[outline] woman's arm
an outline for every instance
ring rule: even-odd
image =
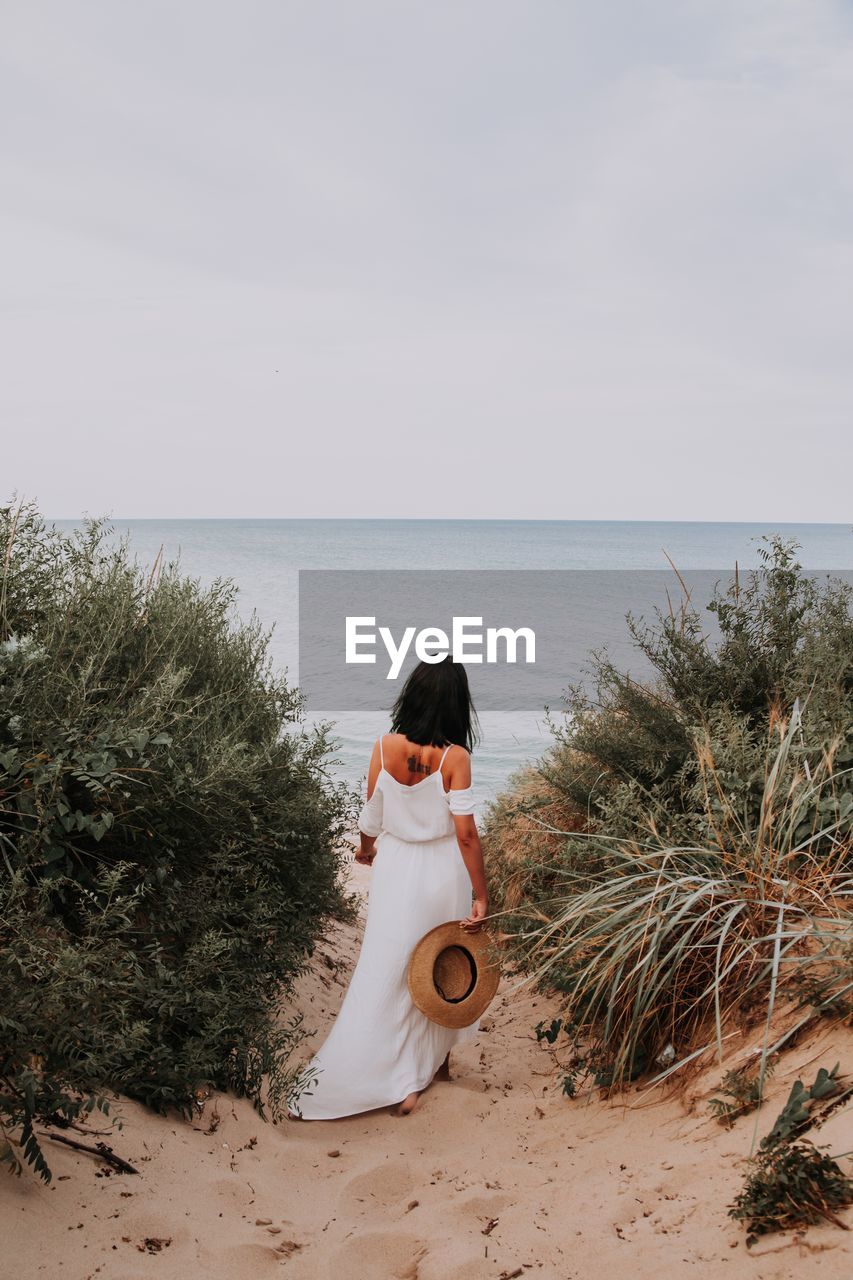
[[[458,845],[472,884],[474,900],[471,912],[462,922],[463,927],[473,932],[480,928],[480,922],[488,916],[489,905],[484,862],[480,840],[473,815],[454,815],[454,820]]]
[[[376,854],[376,837],[367,835],[363,832],[359,832],[360,838],[360,847],[354,856],[354,860],[358,863],[364,865],[371,866]]]
[[[366,825],[373,825],[372,820],[375,819],[381,822],[381,807],[378,813],[372,812],[378,808],[373,798],[381,765],[380,760],[379,745],[378,741],[374,746],[368,770],[367,789],[367,800],[360,814],[359,823]],[[360,849],[355,855],[355,861],[363,865],[371,866],[376,854],[376,834],[369,834],[360,828]],[[381,793],[376,799],[381,801]]]
[[[462,922],[463,928],[473,932],[479,930],[481,921],[488,915],[489,904],[484,862],[481,844],[473,814],[453,814],[457,843],[471,881],[474,900],[471,912]],[[461,748],[455,748],[448,755],[448,778],[450,791],[463,790],[471,787],[471,766],[469,753]]]

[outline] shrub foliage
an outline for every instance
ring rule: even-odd
[[[0,1151],[12,1164],[33,1136],[33,1120],[93,1105],[104,1089],[118,1090],[158,1108],[190,1108],[196,1086],[229,1087],[261,1103],[262,1089],[275,1115],[291,1079],[287,1059],[301,1032],[282,1005],[325,919],[343,908],[337,878],[340,842],[352,798],[327,775],[331,748],[325,728],[307,729],[299,694],[270,668],[266,637],[257,624],[236,622],[233,586],[222,580],[205,589],[172,564],[146,574],[100,522],[69,535],[47,525],[32,507],[0,510],[0,910],[0,1116],[7,1144]]]
[[[519,965],[565,996],[564,1024],[573,1039],[585,1037],[615,1085],[657,1065],[677,1065],[713,1042],[721,1053],[725,1026],[762,1008],[768,1017],[781,989],[811,967],[822,976],[826,1000],[842,1000],[833,960],[851,939],[850,895],[853,890],[853,616],[849,586],[831,579],[822,583],[803,573],[789,544],[774,539],[763,546],[764,570],[737,580],[710,602],[720,627],[716,643],[706,640],[702,616],[689,599],[648,625],[629,618],[630,632],[655,669],[655,679],[641,684],[618,671],[604,654],[592,655],[593,694],[570,690],[566,720],[555,727],[555,743],[538,766],[539,786],[526,785],[494,806],[485,826],[488,849],[504,894],[505,922]],[[561,811],[574,819],[560,829],[551,816]],[[526,824],[526,841],[519,841],[518,823]]]
[[[555,749],[542,768],[553,791],[589,814],[592,821],[611,835],[645,838],[652,832],[669,844],[691,843],[713,831],[715,816],[727,806],[736,809],[747,829],[759,822],[764,797],[769,731],[800,702],[804,714],[795,749],[803,761],[829,751],[834,771],[843,775],[843,785],[820,796],[821,817],[838,816],[849,835],[853,818],[853,713],[853,616],[851,588],[841,580],[819,580],[803,572],[791,545],[776,537],[760,545],[763,569],[736,578],[725,590],[718,590],[707,608],[717,619],[720,637],[712,644],[701,612],[687,596],[669,614],[658,611],[652,624],[628,616],[628,630],[655,672],[652,681],[643,684],[620,672],[603,653],[591,655],[592,694],[575,687],[568,692],[566,718],[557,728]],[[722,795],[704,804],[709,749]]]
[[[743,1187],[729,1210],[730,1216],[746,1225],[748,1247],[765,1233],[808,1226],[824,1219],[845,1227],[835,1212],[853,1204],[853,1180],[830,1155],[802,1137],[805,1130],[823,1121],[828,1113],[850,1096],[851,1089],[840,1084],[838,1063],[831,1071],[821,1067],[812,1085],[806,1086],[798,1079],[772,1129],[762,1141],[758,1152],[749,1162],[750,1168]]]

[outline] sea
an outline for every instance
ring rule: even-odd
[[[680,571],[760,568],[761,539],[776,534],[796,542],[803,567],[815,570],[853,570],[853,529],[844,524],[558,521],[334,519],[113,519],[113,537],[126,537],[132,554],[149,567],[161,553],[165,560],[179,560],[184,572],[206,585],[220,578],[231,579],[237,588],[237,611],[243,619],[255,615],[271,633],[270,652],[274,664],[298,684],[298,573],[308,569],[486,569],[663,570],[675,564]],[[539,758],[552,740],[552,727],[565,712],[559,705],[526,712],[485,711],[480,717],[482,738],[472,761],[479,814],[501,792],[516,771]],[[307,718],[333,723],[334,754],[330,772],[356,787],[363,788],[372,743],[387,727],[387,711],[357,712],[307,705]],[[70,528],[77,522],[55,521],[59,527]]]

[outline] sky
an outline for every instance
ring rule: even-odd
[[[48,516],[364,516],[845,521],[849,519],[853,298],[853,5],[827,0],[338,0],[145,0],[4,0],[0,76],[0,352],[0,498],[35,498]]]

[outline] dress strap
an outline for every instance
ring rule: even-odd
[[[443,754],[439,763],[438,770],[440,772],[446,757],[453,744],[449,744],[446,748]]]
[[[379,739],[379,746],[380,760],[381,766],[384,770],[383,740],[383,734]]]

